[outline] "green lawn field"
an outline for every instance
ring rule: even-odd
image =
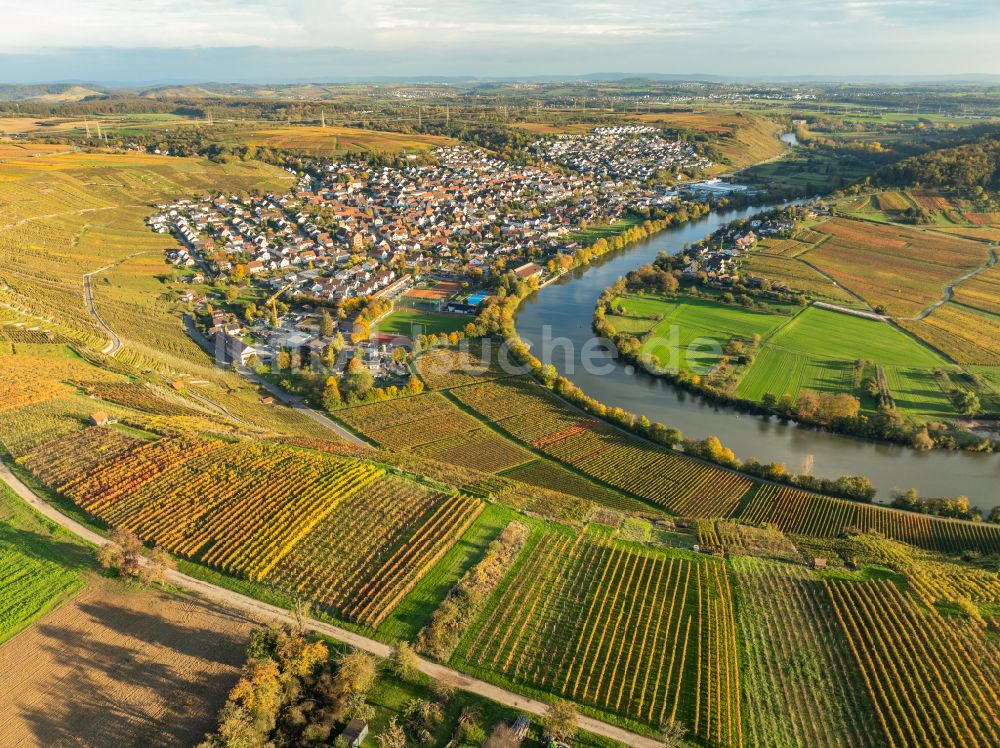
[[[634,299],[630,296],[624,303],[628,312],[650,316],[662,313],[663,317],[653,329],[651,337],[644,343],[643,352],[657,357],[664,366],[686,368],[696,373],[706,373],[718,359],[724,347],[734,338],[751,339],[755,334],[764,336],[788,320],[783,315],[754,311],[705,299],[684,298],[679,301],[667,301],[648,298]]]
[[[92,564],[91,557],[85,547],[59,528],[38,515],[13,494],[5,484],[0,484],[0,643],[5,641],[84,586],[84,581],[79,569]]]
[[[813,307],[806,309],[767,342],[772,345],[795,352],[820,357],[851,361],[861,358],[888,365],[892,364],[917,367],[945,367],[948,363],[936,353],[900,330],[886,323]]]
[[[817,308],[808,308],[767,341],[737,388],[737,396],[760,401],[767,392],[779,396],[788,393],[794,396],[803,390],[822,392],[849,392],[860,397],[867,408],[870,404],[862,391],[854,388],[854,360],[865,359],[884,366],[889,386],[899,411],[919,421],[957,416],[946,393],[937,382],[934,370],[954,368],[936,353],[889,324]]]
[[[601,239],[610,239],[622,233],[626,230],[643,222],[641,218],[633,216],[628,216],[614,223],[593,225],[586,228],[566,235],[565,242],[579,242],[587,247]]]
[[[373,327],[373,332],[408,336],[412,337],[418,334],[437,334],[461,330],[471,321],[470,317],[458,314],[441,313],[407,308],[395,310]]]

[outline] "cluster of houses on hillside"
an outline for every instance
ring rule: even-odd
[[[330,308],[342,336],[350,340],[340,351],[361,358],[375,377],[394,382],[406,377],[393,357],[394,346],[408,347],[406,338],[372,333],[370,341],[350,341],[356,309],[347,303],[352,299],[408,296],[444,312],[474,314],[488,293],[479,291],[498,273],[513,272],[518,278],[542,280],[562,255],[571,255],[582,247],[574,234],[584,227],[617,221],[642,208],[663,213],[678,199],[675,191],[662,185],[647,185],[635,176],[572,173],[540,166],[512,164],[477,149],[449,147],[436,150],[434,163],[387,167],[356,163],[314,164],[302,172],[290,192],[243,196],[220,194],[162,204],[148,220],[153,231],[174,236],[178,244],[166,256],[191,283],[220,282],[231,287],[253,285],[257,304],[244,303],[224,313],[192,285],[178,299],[205,308],[198,321],[226,360],[244,364],[274,362],[284,353],[307,359],[327,352],[336,335],[319,335],[320,311]],[[621,139],[629,128],[610,128],[595,135],[602,139]],[[427,301],[427,288],[447,286],[463,293],[431,294],[437,300]],[[628,136],[652,137],[644,128]],[[275,312],[280,297],[283,314]]]
[[[481,280],[494,270],[576,249],[567,236],[582,225],[616,221],[635,208],[665,209],[677,196],[665,189],[647,189],[626,180],[598,179],[535,167],[515,166],[477,150],[455,147],[438,150],[436,164],[375,168],[360,164],[336,164],[305,174],[289,194],[242,197],[220,195],[199,200],[183,199],[163,206],[148,220],[155,231],[174,234],[180,245],[167,254],[169,262],[190,267],[214,279],[243,281],[249,276],[299,295],[334,302],[349,298],[402,291],[411,275],[435,274]]]
[[[682,141],[666,139],[657,128],[639,125],[597,127],[590,133],[578,135],[562,135],[555,139],[539,139],[530,148],[546,160],[598,178],[611,178],[645,182],[663,175],[677,178],[682,174],[689,175],[711,166],[712,162],[697,153],[694,147]]]

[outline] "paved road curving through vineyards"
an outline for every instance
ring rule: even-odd
[[[178,588],[197,594],[206,600],[250,614],[259,619],[277,620],[289,624],[295,623],[295,617],[286,610],[251,598],[171,569],[166,572],[166,581]],[[419,659],[419,669],[432,678],[449,680],[463,690],[491,700],[508,707],[538,716],[544,714],[549,706],[543,702],[525,697],[436,663]],[[63,514],[33,491],[11,472],[6,464],[0,463],[0,478],[14,493],[44,516],[80,538],[94,545],[104,544],[106,539],[77,521]],[[382,658],[388,657],[392,651],[389,645],[324,622],[308,619],[304,623],[306,628]],[[661,742],[582,715],[578,721],[582,729],[636,748],[662,748]]]

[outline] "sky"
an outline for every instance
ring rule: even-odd
[[[597,0],[5,0],[1,6],[5,33],[0,34],[0,83],[87,81],[100,83],[237,82],[285,82],[423,76],[492,77],[567,76],[600,72],[706,74],[736,77],[855,76],[926,76],[1000,73],[1000,2],[996,0],[657,0],[608,2]]]

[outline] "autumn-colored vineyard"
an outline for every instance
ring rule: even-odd
[[[204,416],[203,411],[190,405],[157,393],[149,387],[143,384],[126,382],[85,382],[80,384],[87,395],[142,412],[165,415],[183,415]]]
[[[730,561],[730,576],[733,581],[737,605],[737,630],[740,643],[741,677],[746,715],[747,742],[755,746],[799,745],[818,746],[873,746],[881,744],[879,729],[872,716],[872,706],[863,689],[860,676],[822,585],[805,567],[744,557]]]
[[[962,306],[954,303],[946,303],[921,320],[900,322],[902,326],[928,342],[959,363],[995,366],[1000,362],[1000,316]]]
[[[93,469],[103,462],[117,458],[137,445],[140,441],[120,431],[104,427],[93,427],[80,432],[75,432],[38,447],[18,460],[47,485],[62,485],[81,473]]]
[[[230,444],[204,439],[165,439],[137,448],[125,458],[101,466],[68,483],[60,489],[84,509],[112,525],[125,527],[170,551],[255,579],[262,579],[301,538],[345,497],[376,480],[381,472],[362,464],[263,443],[238,442]]]
[[[875,530],[887,536],[921,548],[956,553],[966,550],[977,550],[981,552],[1000,552],[1000,526],[944,519],[823,496],[787,487],[765,485],[734,515],[741,520],[756,523],[768,522],[778,525],[784,532],[821,537],[833,537],[850,528],[864,532]]]
[[[671,719],[683,720],[701,740],[710,745],[742,745],[742,723],[736,655],[736,642],[729,585],[724,565],[713,560],[670,557],[604,542],[585,535],[575,537],[547,532],[528,546],[512,576],[501,586],[478,625],[470,630],[458,651],[459,658],[476,668],[501,673],[509,682],[529,685],[655,726]]]
[[[584,415],[527,379],[516,377],[455,388],[449,393],[520,441],[531,444],[548,455],[598,480],[665,508],[674,513],[689,516],[721,516],[733,510],[751,485],[750,479],[662,449]]]
[[[415,453],[439,461],[486,472],[498,472],[534,459],[530,452],[484,427],[477,421],[454,406],[449,400],[437,393],[431,392],[421,395],[362,406],[338,411],[337,415],[352,428],[380,446],[400,450],[411,450]]]
[[[816,226],[816,231],[826,233],[830,238],[804,255],[804,259],[874,306],[883,305],[892,315],[913,316],[940,298],[945,286],[983,263],[986,257],[986,248],[980,243],[942,234],[865,221],[837,218]]]
[[[305,595],[326,609],[375,627],[464,532],[482,509],[482,502],[458,494],[448,495],[428,491],[405,479],[384,476],[383,471],[365,463],[314,451],[262,442],[231,442],[188,436],[144,442],[108,428],[94,427],[69,434],[27,454],[22,463],[103,522],[135,531],[141,538],[174,553],[253,580],[267,580],[290,592]]]
[[[1000,652],[982,629],[969,621],[945,619],[933,610],[921,610],[888,581],[865,583],[826,582],[826,589],[851,650],[889,746],[983,746],[1000,744],[1000,711],[995,694],[1000,678]]]

